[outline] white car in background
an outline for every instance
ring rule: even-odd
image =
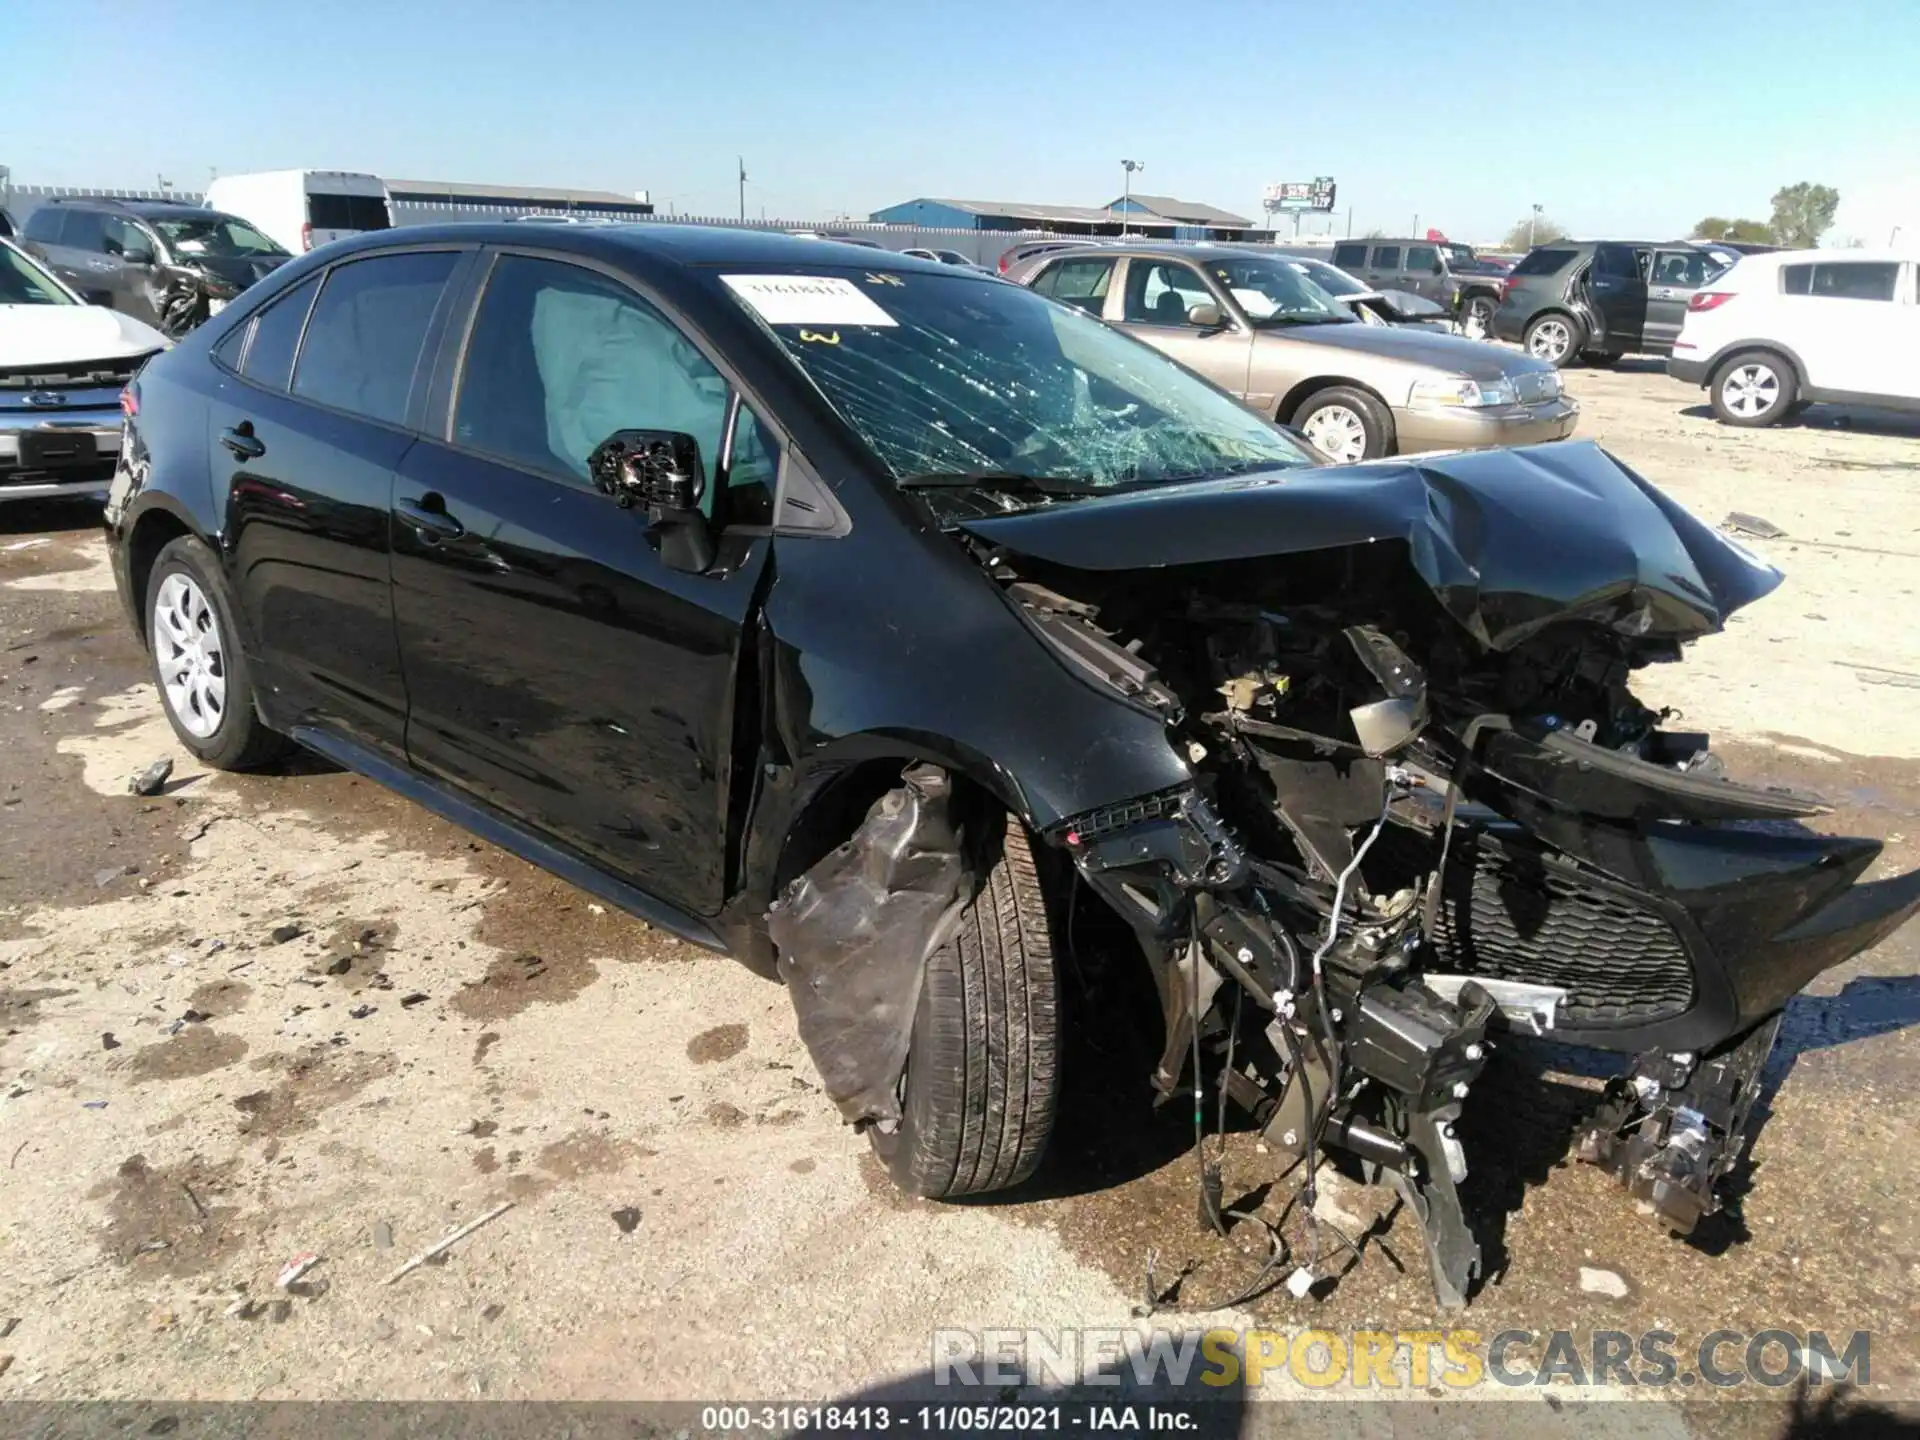
[[[1855,250],[1801,250],[1748,255],[1693,294],[1667,366],[1672,376],[1707,388],[1714,413],[1724,423],[1741,426],[1769,426],[1819,403],[1920,411],[1920,295],[1916,295],[1916,254]]]
[[[118,455],[122,431],[121,393],[141,365],[171,343],[157,330],[131,315],[87,303],[48,269],[10,241],[0,240],[0,501],[59,496],[105,496]]]
[[[383,180],[375,175],[356,172],[312,170],[285,170],[221,176],[210,182],[204,201],[205,206],[241,217],[295,255],[353,235],[392,228],[391,197]]]

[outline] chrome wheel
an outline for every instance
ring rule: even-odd
[[[1367,441],[1364,419],[1348,406],[1336,403],[1324,406],[1314,411],[1301,426],[1301,431],[1316,450],[1337,463],[1352,463],[1364,459]]]
[[[1537,323],[1529,333],[1527,345],[1530,354],[1537,358],[1557,364],[1567,356],[1573,343],[1572,329],[1565,321],[1550,318]]]
[[[1721,399],[1728,411],[1744,419],[1755,419],[1766,414],[1778,403],[1781,390],[1779,376],[1772,368],[1762,363],[1748,362],[1730,370],[1721,383]]]
[[[225,651],[217,614],[203,590],[188,574],[177,572],[165,577],[156,595],[151,630],[159,677],[169,710],[180,726],[198,739],[209,739],[218,730],[227,713],[227,671]]]

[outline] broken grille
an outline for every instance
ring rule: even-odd
[[[1692,964],[1682,938],[1661,911],[1630,890],[1599,881],[1570,864],[1528,849],[1507,849],[1485,832],[1456,834],[1434,941],[1452,971],[1559,986],[1569,992],[1561,1014],[1574,1026],[1638,1023],[1674,1017],[1691,1007],[1694,997]]]

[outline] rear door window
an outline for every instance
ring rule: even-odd
[[[1595,273],[1612,278],[1628,280],[1638,280],[1644,278],[1634,250],[1629,246],[1610,244],[1596,247]]]
[[[313,298],[319,287],[320,277],[316,274],[270,304],[252,322],[252,338],[247,343],[240,365],[241,372],[246,378],[271,389],[285,391],[290,380],[294,357]]]
[[[1510,273],[1515,276],[1548,275],[1557,273],[1566,267],[1575,257],[1577,252],[1571,249],[1536,249],[1521,259]]]
[[[307,198],[309,224],[317,229],[336,229],[362,231],[386,230],[392,227],[386,203],[381,196],[310,193]]]
[[[1045,270],[1033,288],[1041,293],[1074,305],[1095,316],[1101,315],[1115,263],[1112,259],[1084,258],[1057,262]]]
[[[404,421],[426,331],[458,256],[454,250],[383,255],[336,266],[329,272],[308,322],[293,375],[293,395],[393,425]]]
[[[1400,265],[1400,246],[1376,246],[1372,254],[1372,268],[1379,270],[1397,270]]]
[[[1332,264],[1343,269],[1353,269],[1364,268],[1368,249],[1364,243],[1342,243],[1335,246],[1332,257]]]
[[[1432,246],[1411,246],[1407,250],[1406,268],[1409,273],[1420,274],[1431,273],[1438,258],[1438,250]]]
[[[1781,281],[1783,292],[1791,295],[1891,302],[1895,297],[1899,268],[1898,262],[1849,261],[1845,262],[1823,262],[1782,266]]]
[[[61,243],[62,222],[68,212],[56,205],[43,205],[32,212],[24,223],[23,238],[43,243]]]
[[[68,247],[99,254],[105,253],[104,217],[97,212],[76,209],[64,211],[59,243]]]

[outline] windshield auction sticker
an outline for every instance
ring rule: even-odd
[[[722,280],[738,298],[771,325],[895,327],[898,322],[852,282],[842,278],[798,275],[722,275]]]

